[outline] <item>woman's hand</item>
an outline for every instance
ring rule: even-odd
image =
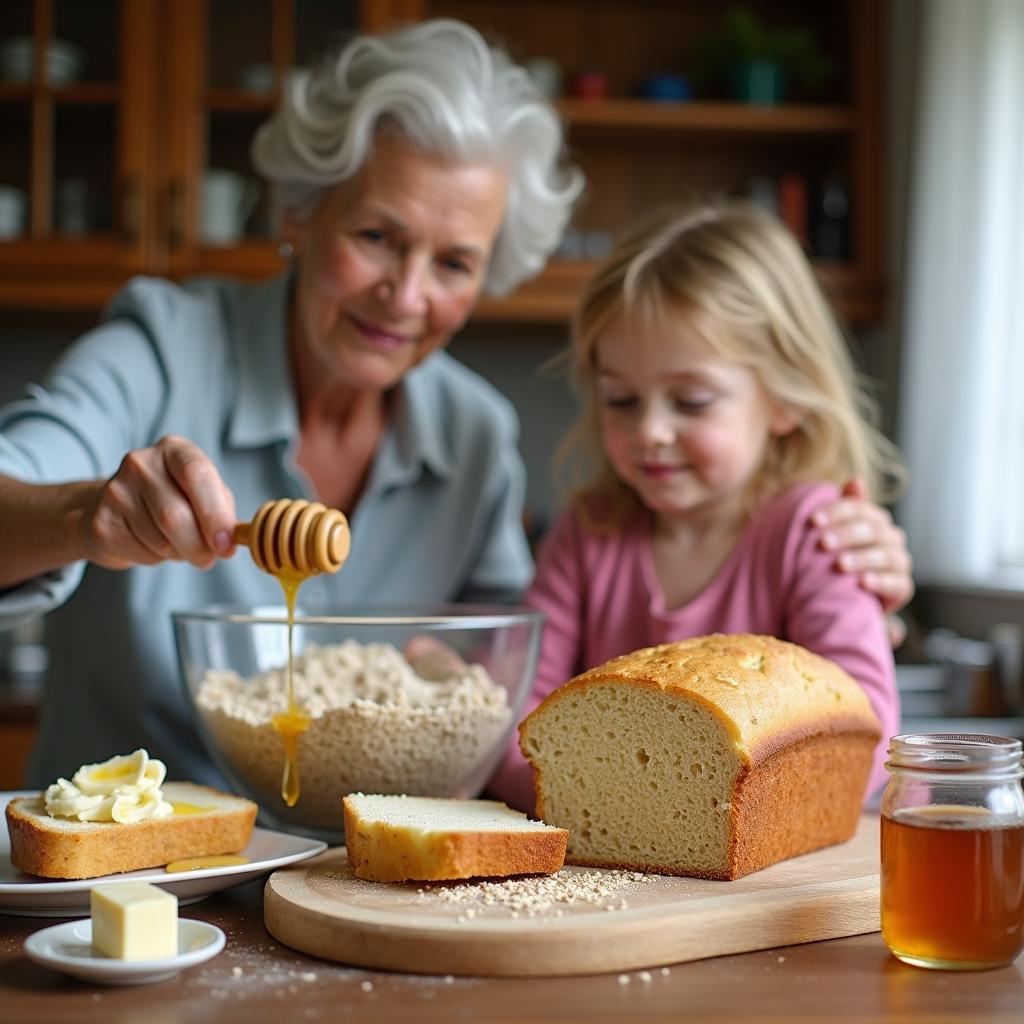
[[[901,641],[906,630],[901,620],[891,614],[906,605],[913,596],[915,588],[912,576],[912,561],[904,530],[894,523],[889,512],[868,500],[866,488],[862,480],[852,480],[842,487],[842,497],[830,505],[816,511],[811,521],[821,529],[820,545],[825,549],[837,553],[836,566],[844,572],[857,574],[861,585],[878,598],[889,617],[889,630],[895,646]]]
[[[66,521],[73,543],[87,560],[110,569],[122,569],[136,564],[151,565],[167,560],[186,561],[203,570],[212,566],[218,558],[234,553],[235,500],[209,457],[193,443],[176,436],[166,436],[152,446],[127,453],[115,475],[84,492],[85,501],[69,513]]]

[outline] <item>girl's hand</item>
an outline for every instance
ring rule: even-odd
[[[415,635],[406,642],[403,652],[405,658],[417,675],[425,679],[438,682],[467,671],[467,666],[464,660],[455,650],[434,637],[427,635]]]
[[[186,561],[203,570],[212,566],[218,558],[234,553],[232,534],[235,522],[235,500],[208,456],[194,444],[180,437],[166,436],[152,446],[127,453],[116,473],[107,481],[99,482],[85,493],[85,500],[70,512],[66,521],[74,546],[82,551],[82,557],[106,568],[123,569],[136,564],[151,565],[167,560]]]
[[[836,564],[840,571],[857,574],[862,586],[879,598],[887,614],[902,608],[913,597],[912,561],[905,532],[894,523],[888,511],[868,500],[866,488],[862,480],[853,480],[844,485],[841,499],[813,513],[812,522],[821,529],[820,545],[825,549],[837,553]],[[890,636],[895,632],[890,622]]]

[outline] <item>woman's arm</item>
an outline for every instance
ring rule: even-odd
[[[30,386],[24,398],[0,409],[0,588],[7,589],[55,569],[85,560],[113,569],[178,557],[200,565],[211,565],[214,553],[227,553],[234,521],[233,499],[210,460],[195,446],[182,438],[154,436],[170,390],[170,370],[152,338],[138,321],[127,318],[107,323],[79,339],[48,374],[45,386]]]
[[[34,485],[7,477],[0,477],[0,590],[8,589],[35,577],[85,558],[84,551],[69,528],[67,521],[90,502],[99,482],[89,481],[59,485]]]
[[[196,446],[181,438],[167,436],[151,447],[128,453],[111,479],[72,482],[65,484],[34,484],[0,476],[0,589],[6,589],[61,566],[83,560],[111,569],[124,569],[136,564],[151,565],[169,559],[187,561],[199,568],[209,568],[217,558],[233,552],[234,500],[210,459]]]

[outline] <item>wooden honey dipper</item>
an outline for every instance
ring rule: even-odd
[[[258,567],[276,576],[289,575],[302,577],[318,573],[334,573],[345,563],[350,549],[350,533],[347,520],[343,513],[319,503],[298,499],[279,499],[265,502],[250,523],[237,523],[234,532],[234,542],[247,545]]]

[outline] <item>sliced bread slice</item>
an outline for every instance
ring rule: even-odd
[[[11,862],[21,871],[46,878],[83,879],[160,866],[178,859],[237,853],[248,844],[258,811],[255,803],[212,788],[185,782],[165,782],[162,787],[164,797],[175,809],[173,815],[126,824],[115,822],[88,822],[52,817],[45,811],[42,796],[16,798],[7,805],[6,817],[11,846]]]
[[[569,831],[529,819],[526,815],[496,801],[381,795],[351,794],[343,799],[346,846],[350,865],[358,878],[376,881],[439,880],[556,872],[563,866]]]

